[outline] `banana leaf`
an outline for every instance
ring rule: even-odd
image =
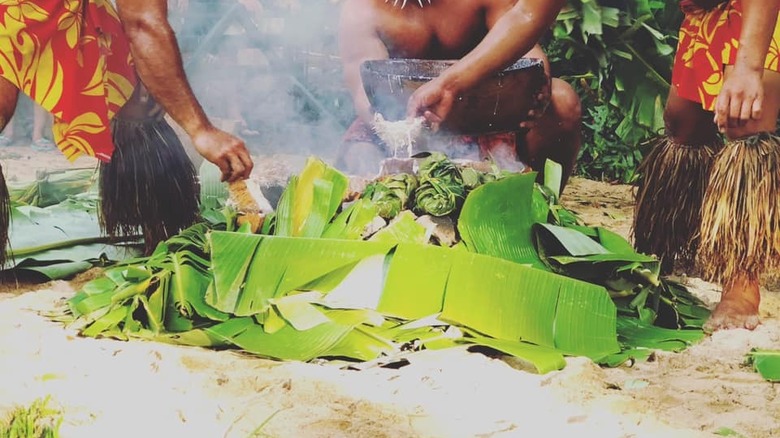
[[[326,228],[322,236],[323,238],[334,239],[347,239],[354,240],[361,239],[362,235],[366,228],[374,219],[378,215],[376,205],[367,199],[359,199],[337,215],[334,219]]]
[[[11,225],[9,231],[8,263],[6,268],[23,272],[33,272],[49,279],[67,278],[84,271],[96,265],[104,265],[110,262],[137,256],[139,252],[138,245],[129,245],[122,242],[109,242],[108,238],[102,235],[97,216],[97,202],[96,195],[92,193],[83,193],[77,195],[73,195],[63,202],[43,208],[27,205],[17,205],[11,208]]]
[[[544,186],[548,188],[554,195],[556,199],[560,196],[562,187],[563,171],[562,166],[556,162],[549,159],[545,161],[544,178]]]
[[[462,209],[457,226],[463,242],[470,251],[480,254],[492,256],[542,269],[546,269],[535,248],[533,239],[532,226],[538,219],[547,217],[547,207],[533,204],[536,173],[510,176],[498,181],[478,187],[468,195]]]
[[[310,157],[301,173],[291,178],[290,182],[280,198],[275,217],[275,235],[294,237],[321,237],[326,227],[330,223],[340,206],[347,191],[349,180],[345,175],[316,158]]]
[[[780,382],[780,351],[776,350],[754,349],[747,355],[747,362],[753,365],[754,369],[766,380],[772,382]]]
[[[636,253],[625,240],[616,235],[600,230],[592,230],[596,236],[603,236],[610,247],[622,252],[616,253],[609,250],[594,239],[581,232],[579,228],[562,227],[549,224],[537,224],[534,228],[536,244],[540,257],[553,272],[605,286],[610,290],[619,291],[632,290],[640,286],[658,286],[660,282],[660,262],[652,257]]]
[[[566,364],[563,354],[558,350],[552,348],[540,346],[524,342],[511,341],[482,336],[471,332],[469,337],[465,338],[460,342],[464,343],[485,346],[509,355],[525,360],[533,365],[539,374],[544,374],[549,372],[563,369]]]
[[[9,183],[9,194],[12,202],[42,208],[61,203],[71,197],[90,191],[96,191],[96,173],[95,168],[80,168],[76,169],[52,170],[39,172],[35,181],[25,184],[19,184]]]
[[[206,302],[220,311],[241,316],[249,316],[266,311],[270,299],[297,289],[318,286],[309,284],[320,278],[339,270],[342,275],[339,280],[343,280],[349,272],[342,269],[352,267],[369,255],[384,255],[392,248],[392,244],[345,240],[292,238],[273,236],[247,235],[215,231],[210,234],[212,253],[212,265],[215,287],[206,298]]]
[[[620,317],[617,321],[617,331],[622,344],[635,348],[641,348],[656,349],[668,351],[681,351],[689,346],[702,340],[705,335],[701,330],[676,330],[659,327],[646,323],[634,318]]]
[[[417,219],[411,211],[406,210],[397,216],[388,225],[370,237],[370,241],[393,243],[416,243],[423,244],[428,243],[431,234],[429,230],[415,220]]]
[[[385,314],[409,320],[414,320],[435,314],[440,313],[443,307],[445,290],[452,266],[455,251],[443,251],[436,246],[399,245],[395,250],[385,283],[385,288],[378,305],[378,310]]]
[[[567,354],[581,355],[596,358],[620,351],[615,334],[616,308],[606,291],[601,287],[507,261],[466,253],[456,253],[446,287],[442,320],[465,326],[495,338],[514,341],[524,340],[539,345],[558,349]]]

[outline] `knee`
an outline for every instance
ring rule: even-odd
[[[685,114],[681,109],[674,105],[667,104],[664,110],[663,116],[665,132],[668,137],[682,143],[688,143],[685,132],[688,129],[685,129],[686,123],[684,123],[685,118]]]
[[[550,109],[554,112],[559,129],[569,132],[581,129],[580,128],[582,114],[581,103],[579,97],[571,85],[560,79],[555,78],[552,80]]]

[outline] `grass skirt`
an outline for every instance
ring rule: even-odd
[[[773,133],[762,133],[729,142],[716,158],[705,196],[702,212],[699,263],[705,278],[722,283],[738,274],[745,276],[749,279],[757,279],[761,273],[780,267],[780,137]]]
[[[100,221],[102,229],[108,236],[116,238],[141,234],[144,238],[146,254],[151,253],[157,244],[194,223],[199,217],[199,186],[195,169],[176,134],[164,119],[126,120],[115,118],[112,122],[113,138],[116,148],[110,163],[101,163],[99,187],[101,200]]]
[[[701,208],[708,178],[715,156],[720,145],[689,146],[679,144],[666,137],[661,137],[640,165],[638,170],[641,175],[637,190],[633,226],[635,245],[638,251],[661,258],[664,273],[670,273],[674,267],[688,269],[694,266],[699,241],[698,234],[701,217]]]

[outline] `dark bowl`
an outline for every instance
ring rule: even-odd
[[[483,134],[487,133],[516,131],[520,122],[528,119],[527,113],[536,106],[536,97],[542,90],[546,81],[542,60],[524,57],[508,68],[485,80],[458,97],[448,117],[442,125],[442,129],[455,134]],[[450,60],[389,59],[365,61],[361,66],[361,77],[365,91],[374,111],[382,114],[386,120],[399,120],[404,118],[408,99],[417,88],[436,77],[455,62]]]

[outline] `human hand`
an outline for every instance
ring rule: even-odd
[[[726,130],[745,126],[750,120],[759,120],[762,116],[764,93],[761,71],[749,69],[742,69],[735,67],[725,78],[721,91],[716,99],[714,121],[721,133],[727,132]]]
[[[244,141],[226,132],[213,127],[204,129],[192,136],[193,145],[199,154],[219,167],[222,173],[221,181],[232,182],[248,178],[253,168],[253,162],[246,147]]]
[[[451,110],[456,97],[453,91],[444,86],[444,82],[441,78],[437,78],[423,85],[416,90],[409,99],[407,106],[407,117],[411,118],[424,117],[434,132],[438,131],[441,124],[447,117]]]

